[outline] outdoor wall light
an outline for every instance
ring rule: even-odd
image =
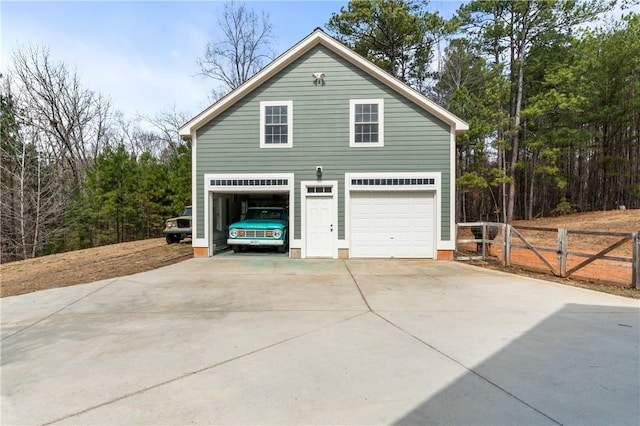
[[[320,178],[322,177],[323,167],[321,166],[316,166],[316,174],[318,178]]]

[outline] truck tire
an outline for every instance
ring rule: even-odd
[[[180,235],[176,234],[167,234],[166,237],[167,244],[179,243],[180,241]]]
[[[285,244],[281,246],[278,246],[277,249],[278,253],[284,253],[288,251],[288,240],[285,240]]]

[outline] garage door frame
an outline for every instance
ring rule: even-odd
[[[441,239],[441,172],[409,172],[405,173],[399,172],[391,172],[389,173],[345,173],[345,180],[345,244],[349,249],[349,257],[351,257],[351,234],[352,228],[351,219],[351,193],[357,192],[433,192],[434,215],[433,250],[433,257],[437,258],[438,243]]]
[[[204,174],[204,210],[205,214],[204,227],[204,233],[210,257],[214,254],[215,248],[213,242],[213,210],[212,207],[214,193],[236,194],[247,193],[288,193],[289,199],[289,235],[290,247],[293,240],[292,236],[295,223],[295,208],[294,189],[295,177],[293,173],[267,173],[261,174],[242,173],[238,174]]]

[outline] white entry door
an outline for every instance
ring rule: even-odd
[[[306,233],[305,237],[306,243],[306,257],[333,257],[334,232],[337,232],[337,226],[333,222],[334,215],[333,210],[334,202],[332,196],[310,196],[306,198]]]

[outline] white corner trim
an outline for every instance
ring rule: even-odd
[[[456,160],[456,136],[452,131],[450,134],[451,141],[450,142],[450,191],[450,204],[449,202],[450,210],[449,214],[450,216],[450,241],[454,247],[450,249],[455,250],[456,230],[456,168],[455,164]],[[443,250],[447,250],[444,247]]]
[[[193,238],[192,241],[192,247],[197,248],[208,248],[207,238]]]
[[[437,248],[437,250],[455,250],[455,243],[454,243],[451,241],[438,241]]]
[[[196,139],[195,134],[191,142],[191,175],[192,173],[191,184],[192,188],[191,193],[192,217],[192,247],[201,247],[196,245],[195,245],[197,234],[197,223],[198,215],[197,211],[198,207],[197,202],[197,174],[195,173],[195,169],[197,154],[196,156],[197,148]]]

